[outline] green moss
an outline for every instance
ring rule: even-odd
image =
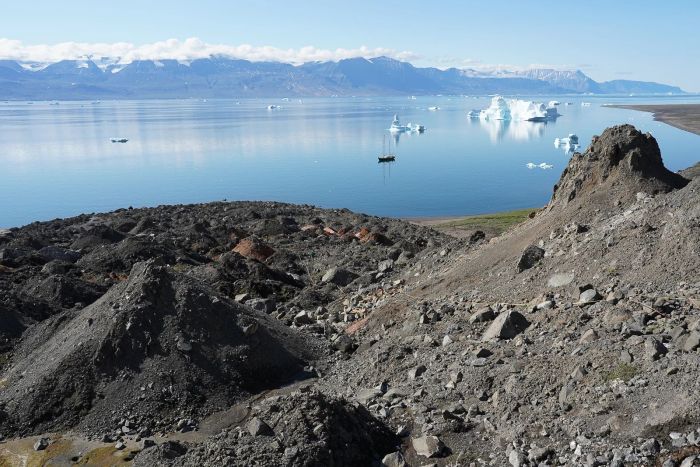
[[[465,217],[460,219],[438,224],[433,227],[438,229],[445,228],[457,228],[465,230],[479,230],[492,232],[499,234],[528,219],[531,213],[536,212],[538,209],[524,209],[490,214],[477,215]]]
[[[603,378],[605,382],[609,382],[618,379],[622,380],[627,382],[639,373],[639,368],[634,365],[626,363],[621,363],[616,367],[609,371],[603,374]]]

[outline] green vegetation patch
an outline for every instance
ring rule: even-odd
[[[433,227],[438,228],[457,228],[465,230],[476,230],[489,231],[498,234],[502,233],[510,228],[527,220],[530,215],[538,210],[536,209],[522,209],[518,210],[489,214],[477,215],[465,217],[460,219],[438,224]]]
[[[634,365],[626,363],[621,363],[610,371],[604,373],[603,378],[605,382],[609,382],[618,379],[622,380],[625,382],[627,382],[639,373],[639,368]]]

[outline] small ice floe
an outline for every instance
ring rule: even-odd
[[[555,147],[566,146],[577,146],[579,143],[579,139],[577,135],[573,134],[569,134],[567,137],[563,138],[555,138],[554,143]]]
[[[469,119],[479,119],[480,117],[480,112],[482,111],[475,109],[471,110],[470,110],[467,115]]]
[[[436,106],[432,106],[427,109],[430,111],[436,111],[440,110],[440,107]]]
[[[528,162],[526,165],[527,168],[533,170],[531,169],[539,168],[545,170],[554,168],[553,167],[553,165],[544,162],[539,164],[536,164],[532,162]]]

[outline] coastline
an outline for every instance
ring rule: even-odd
[[[652,113],[654,120],[667,124],[685,131],[700,135],[700,104],[652,104],[648,105],[644,104],[611,104],[604,107],[633,110]]]

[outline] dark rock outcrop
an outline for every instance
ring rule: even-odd
[[[549,205],[550,209],[560,208],[576,202],[582,203],[587,196],[593,196],[597,192],[608,198],[608,202],[627,202],[633,199],[638,191],[650,194],[664,193],[676,189],[683,188],[689,181],[682,176],[670,171],[664,166],[658,144],[651,134],[643,134],[633,126],[627,124],[609,127],[599,136],[594,137],[589,147],[582,153],[575,153],[554,188],[554,192]]]
[[[308,336],[302,341],[294,332],[264,315],[219,296],[200,282],[178,273],[156,261],[136,263],[127,280],[114,287],[95,303],[79,311],[71,310],[34,326],[24,337],[14,356],[12,364],[2,377],[7,387],[0,394],[0,433],[31,433],[68,428],[79,424],[89,430],[108,430],[113,412],[134,411],[157,420],[185,412],[197,417],[201,409],[211,410],[223,408],[242,397],[288,381],[302,370],[304,354],[311,355],[315,346]],[[255,324],[256,332],[251,335],[244,330]]]

